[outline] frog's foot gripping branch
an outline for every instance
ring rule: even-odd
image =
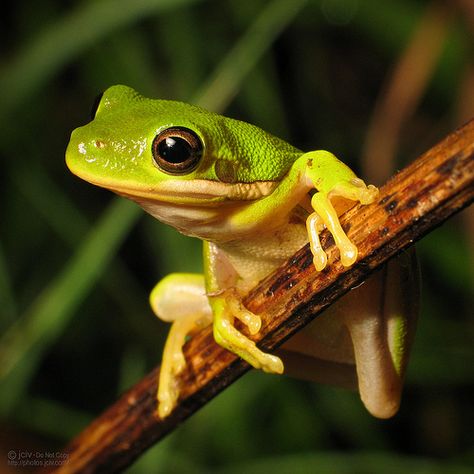
[[[331,201],[334,198],[342,198],[349,201],[358,201],[362,204],[369,204],[375,201],[379,192],[375,186],[366,184],[351,171],[348,167],[329,152],[318,151],[305,154],[306,160],[306,176],[318,191],[311,198],[311,205],[314,210],[307,218],[306,225],[314,264],[317,271],[324,269],[327,263],[327,256],[322,248],[319,237],[320,232],[325,228],[330,231],[340,252],[341,263],[347,267],[353,265],[357,259],[358,252],[356,247],[349,239],[340,224],[338,214]],[[328,173],[328,169],[332,171]]]
[[[261,318],[245,309],[240,300],[231,290],[228,290],[221,295],[209,297],[214,315],[213,331],[216,342],[230,351],[238,355],[255,368],[264,370],[266,372],[282,374],[284,369],[281,359],[276,356],[266,353],[257,348],[256,344],[245,336],[234,327],[234,318],[237,318],[246,324],[251,334],[255,334],[260,330],[261,322]]]
[[[209,325],[213,320],[214,335],[216,342],[241,357],[254,367],[272,373],[283,373],[283,363],[278,357],[265,353],[257,348],[255,343],[233,326],[236,318],[246,325],[251,335],[257,334],[261,327],[261,318],[247,310],[234,290],[227,290],[215,296],[206,296],[203,274],[171,274],[160,281],[153,290],[150,296],[150,303],[154,312],[159,318],[172,324],[165,346],[162,359],[157,397],[158,401],[158,415],[162,418],[168,416],[175,407],[179,396],[178,376],[183,370],[186,364],[183,352],[183,347],[187,336],[197,328]]]

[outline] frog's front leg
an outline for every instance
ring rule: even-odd
[[[374,202],[378,195],[378,189],[372,185],[367,185],[355,175],[353,171],[330,152],[321,150],[305,153],[297,158],[286,175],[272,193],[264,198],[256,200],[230,219],[230,223],[236,235],[240,232],[244,236],[250,233],[264,232],[287,224],[288,218],[297,205],[309,209],[308,193],[315,191],[311,199],[312,211],[307,218],[307,231],[316,269],[320,271],[327,265],[327,257],[320,243],[319,235],[325,227],[330,231],[340,252],[342,265],[351,266],[357,260],[357,247],[351,242],[340,224],[338,216],[351,206],[351,201],[358,201],[365,205]]]
[[[206,295],[203,275],[197,274],[185,274],[178,273],[171,274],[164,278],[155,286],[150,295],[150,303],[155,314],[161,319],[167,322],[173,322],[166,341],[162,359],[157,397],[158,401],[158,414],[162,418],[168,415],[175,407],[179,394],[179,389],[177,381],[177,377],[185,367],[185,360],[182,348],[188,334],[197,328],[209,325],[212,320],[212,312]]]
[[[330,231],[340,252],[341,263],[345,266],[350,266],[357,260],[357,247],[350,241],[339,222],[338,213],[330,200],[341,198],[352,201],[358,201],[363,204],[370,204],[378,197],[378,189],[372,185],[366,186],[364,182],[355,175],[352,170],[330,153],[325,151],[307,152],[298,159],[298,165],[304,168],[304,175],[312,184],[317,191],[311,198],[311,205],[314,211],[308,217],[306,222],[311,249],[313,254],[315,267],[319,271],[326,267],[327,257],[320,243],[319,234],[325,227]]]

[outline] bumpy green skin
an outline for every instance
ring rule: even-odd
[[[203,179],[228,183],[252,183],[258,181],[272,181],[282,179],[295,159],[303,153],[282,140],[267,133],[254,125],[224,117],[195,106],[179,102],[144,98],[132,89],[121,84],[109,88],[104,94],[94,120],[90,123],[74,131],[71,140],[83,152],[68,154],[69,164],[77,173],[92,181],[108,179],[112,182],[129,181],[146,183],[150,186],[157,185],[162,181]],[[184,176],[172,176],[159,170],[151,158],[151,143],[159,131],[174,126],[187,127],[199,135],[204,145],[205,155],[196,170]],[[117,130],[122,130],[121,136],[117,137]],[[123,173],[125,166],[128,173]]]

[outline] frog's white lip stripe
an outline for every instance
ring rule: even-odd
[[[108,188],[120,194],[124,194],[129,196],[142,197],[147,199],[177,202],[184,202],[200,200],[237,201],[256,200],[271,194],[278,184],[278,181],[258,181],[251,183],[224,183],[216,181],[204,180],[195,179],[197,180],[179,180],[165,181],[154,186],[138,186],[134,184],[122,183],[108,186],[107,183],[94,183]]]

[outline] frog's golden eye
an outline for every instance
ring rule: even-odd
[[[165,172],[171,174],[183,174],[191,172],[198,165],[203,153],[203,146],[199,137],[192,130],[182,127],[172,127],[162,131],[154,138],[152,146],[152,154],[155,161],[159,168]]]

